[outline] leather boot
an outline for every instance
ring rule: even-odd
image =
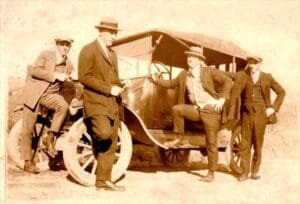
[[[241,174],[243,175],[239,176],[237,180],[240,181],[244,181],[248,179],[248,175],[246,174]]]
[[[102,189],[110,191],[125,191],[125,187],[123,186],[118,186],[113,183],[114,182],[108,181],[96,181],[96,190],[100,190]]]
[[[253,180],[259,180],[261,178],[258,174],[254,173],[250,175],[252,176],[250,178]]]
[[[184,141],[184,136],[183,134],[179,134],[178,132],[177,137],[175,140],[168,142],[165,143],[165,145],[172,148],[173,146],[173,148],[177,148],[182,146],[185,145],[189,145],[189,142],[185,140]]]
[[[43,138],[43,145],[46,147],[47,151],[47,152],[49,155],[50,156],[54,158],[58,153],[55,148],[54,145],[54,141],[55,135],[54,137],[54,132],[50,132],[45,136]]]
[[[210,182],[214,181],[214,171],[209,170],[207,174],[207,175],[200,179],[202,181],[206,182]]]
[[[25,160],[24,167],[24,171],[31,173],[36,174],[40,173],[40,170],[35,166],[31,160]]]

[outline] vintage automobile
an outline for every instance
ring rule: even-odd
[[[120,79],[131,79],[130,86],[122,93],[123,103],[125,110],[125,118],[119,129],[119,136],[117,158],[113,168],[112,177],[114,181],[120,178],[125,172],[130,162],[134,144],[153,145],[158,147],[162,159],[167,166],[175,167],[187,163],[191,149],[205,153],[206,144],[204,132],[200,122],[186,121],[185,136],[190,145],[171,148],[167,145],[168,141],[175,139],[176,135],[172,131],[172,118],[171,111],[176,99],[176,89],[166,89],[153,84],[149,79],[150,73],[159,73],[160,77],[166,79],[173,79],[183,69],[187,68],[185,52],[191,46],[199,46],[203,47],[207,65],[228,72],[234,72],[245,67],[247,55],[245,51],[232,43],[195,33],[186,33],[160,29],[156,29],[124,37],[115,41],[112,48],[118,53]],[[73,97],[70,104],[70,115],[63,128],[61,136],[56,140],[56,148],[62,151],[64,164],[72,177],[81,184],[88,186],[94,185],[97,162],[92,150],[92,141],[85,121],[82,115],[82,106],[80,102],[80,97]],[[218,150],[226,152],[228,164],[233,173],[239,173],[239,166],[240,162],[239,149],[241,138],[239,125],[229,137],[218,137]],[[51,123],[51,115],[41,113],[38,118],[33,139],[34,160],[40,169],[48,169],[50,159],[38,141]],[[22,119],[14,125],[7,140],[9,156],[22,169],[25,162],[20,159],[20,140]]]

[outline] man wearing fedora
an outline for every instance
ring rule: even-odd
[[[208,166],[209,170],[207,175],[200,180],[210,182],[214,180],[214,173],[218,167],[217,133],[220,127],[222,118],[221,115],[222,109],[226,99],[229,99],[231,87],[233,83],[231,79],[222,72],[213,68],[205,67],[203,51],[202,47],[190,47],[189,51],[185,51],[187,58],[188,70],[183,70],[175,79],[169,80],[156,79],[152,75],[152,81],[156,84],[168,88],[178,88],[178,96],[177,104],[173,106],[172,110],[173,120],[173,131],[178,133],[178,138],[170,145],[179,146],[184,145],[188,142],[184,140],[184,118],[193,121],[202,121],[206,135],[208,158]],[[215,82],[223,86],[220,93],[216,91]],[[187,95],[188,101],[185,101],[185,95]]]
[[[278,112],[285,96],[285,91],[279,83],[270,74],[260,71],[260,67],[262,60],[260,57],[254,56],[249,56],[247,65],[245,70],[241,71],[236,74],[234,85],[232,91],[230,103],[232,108],[239,98],[241,98],[241,107],[240,109],[242,126],[241,133],[242,137],[240,150],[242,174],[238,179],[239,181],[243,181],[247,179],[250,172],[251,148],[254,148],[251,165],[251,177],[249,178],[256,180],[261,178],[258,174],[262,156],[262,149],[266,125],[269,124],[273,124],[277,122],[275,112]],[[277,96],[273,103],[271,101],[271,89],[275,92]],[[233,117],[227,116],[231,118]]]
[[[28,71],[28,75],[24,89],[24,105],[23,112],[22,135],[21,156],[25,161],[24,170],[31,173],[38,173],[38,170],[32,161],[32,136],[34,129],[34,125],[36,121],[40,105],[45,107],[54,111],[53,119],[49,131],[47,135],[42,137],[42,142],[46,147],[50,156],[54,157],[57,153],[54,147],[54,143],[55,137],[59,132],[68,112],[68,105],[64,98],[59,93],[63,81],[69,78],[74,69],[72,64],[67,55],[71,47],[73,40],[69,38],[62,37],[55,39],[56,49],[52,50],[47,50],[40,53],[33,66],[29,67]]]
[[[96,175],[96,181],[95,183],[96,189],[102,189],[114,191],[122,191],[126,189],[122,186],[116,186],[111,180],[111,176],[113,165],[116,159],[115,153],[117,148],[118,128],[120,124],[120,116],[119,118],[121,107],[118,98],[123,89],[118,74],[117,54],[112,50],[110,48],[119,30],[117,21],[114,18],[106,17],[101,20],[100,24],[94,27],[99,31],[99,36],[97,39],[83,47],[80,53],[78,66],[79,80],[84,86],[83,100],[84,104],[84,110],[86,118],[91,122],[92,130],[93,148],[98,161]]]

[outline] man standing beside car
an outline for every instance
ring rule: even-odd
[[[49,155],[53,157],[57,154],[57,152],[54,147],[55,137],[58,136],[62,125],[68,113],[68,104],[63,97],[59,93],[63,83],[61,83],[69,78],[74,69],[72,64],[67,55],[69,53],[73,40],[69,38],[61,37],[55,39],[56,49],[52,50],[47,50],[40,53],[33,66],[28,69],[28,77],[24,89],[24,105],[23,112],[21,156],[25,161],[24,170],[31,173],[38,173],[38,170],[32,160],[32,135],[34,131],[34,127],[37,117],[36,113],[39,109],[39,104],[47,108],[55,111],[53,117],[49,131],[46,135],[42,137],[42,142],[46,147]]]
[[[96,189],[103,189],[113,191],[124,191],[125,187],[115,185],[111,180],[112,169],[116,158],[115,154],[117,149],[118,128],[120,124],[119,110],[121,106],[118,101],[118,98],[123,89],[118,74],[118,66],[116,53],[112,50],[110,48],[119,30],[118,27],[118,23],[114,18],[106,17],[101,20],[101,22],[94,27],[99,31],[99,36],[97,39],[83,47],[80,53],[78,66],[79,80],[84,86],[83,100],[85,116],[90,119],[92,127],[93,148],[97,158],[96,182],[95,183]]]
[[[231,79],[222,72],[216,69],[203,66],[206,58],[203,54],[203,48],[199,47],[190,47],[190,49],[184,53],[187,55],[187,62],[189,69],[181,72],[175,79],[170,80],[156,79],[153,75],[151,80],[156,84],[166,88],[178,88],[178,93],[177,104],[172,107],[173,123],[173,131],[177,133],[179,138],[173,142],[172,146],[179,146],[184,145],[188,142],[184,140],[184,120],[185,118],[192,121],[202,121],[204,126],[206,137],[208,157],[208,168],[209,170],[206,176],[201,179],[203,181],[210,182],[214,180],[214,173],[218,167],[217,134],[221,125],[221,112],[226,99],[229,99],[230,91],[233,83]],[[223,86],[220,92],[216,91],[215,84],[220,84]],[[185,101],[185,95],[187,94],[189,101]]]
[[[253,145],[254,151],[251,164],[251,177],[249,178],[256,180],[261,178],[258,174],[262,157],[262,149],[266,125],[276,123],[277,119],[275,113],[278,112],[285,96],[285,92],[281,85],[270,74],[260,71],[260,67],[262,60],[260,57],[254,56],[249,56],[247,59],[248,63],[245,70],[237,73],[231,97],[231,106],[232,108],[240,96],[242,101],[241,108],[241,116],[242,126],[241,133],[242,137],[240,150],[242,174],[238,179],[239,181],[243,181],[247,179],[250,172],[251,151]],[[273,103],[271,103],[271,88],[277,95]]]

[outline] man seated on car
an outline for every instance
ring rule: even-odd
[[[178,88],[178,95],[177,104],[173,106],[172,110],[173,120],[173,128],[174,132],[178,133],[178,139],[172,142],[172,146],[180,146],[188,143],[184,139],[184,120],[185,118],[192,121],[202,121],[206,135],[208,158],[208,164],[209,170],[207,175],[201,179],[204,181],[209,182],[214,181],[214,173],[217,169],[218,165],[217,133],[219,130],[221,123],[221,112],[226,99],[229,99],[231,87],[233,83],[231,79],[223,72],[213,68],[206,67],[204,62],[206,58],[203,54],[203,49],[200,47],[190,47],[189,51],[185,51],[187,58],[188,70],[183,70],[175,79],[169,80],[157,79],[152,75],[152,81],[156,84],[166,88]],[[222,84],[222,92],[217,92],[214,83]],[[187,94],[190,103],[186,103],[185,98],[185,94]]]
[[[49,109],[54,110],[54,113],[49,132],[43,139],[43,143],[47,149],[50,156],[54,157],[57,153],[54,147],[54,140],[56,135],[57,137],[68,112],[68,105],[64,98],[59,93],[62,82],[69,78],[74,69],[72,64],[67,55],[69,53],[73,40],[68,38],[55,38],[56,49],[52,50],[46,50],[40,53],[33,66],[28,71],[29,75],[24,88],[24,102],[23,117],[22,132],[21,155],[25,161],[24,166],[24,170],[31,173],[38,173],[38,170],[32,160],[32,136],[40,104],[41,105]]]

